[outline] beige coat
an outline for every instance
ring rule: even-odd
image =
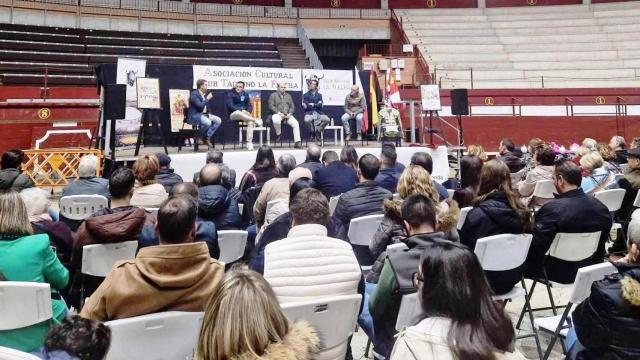
[[[264,224],[266,215],[266,208],[269,201],[280,199],[286,199],[286,201],[279,205],[269,217],[269,220],[273,220],[278,216],[288,211],[289,187],[289,181],[288,177],[282,178],[278,177],[269,180],[264,184],[258,197],[254,205],[254,216],[256,223],[260,228]]]
[[[168,195],[162,185],[158,183],[142,186],[135,188],[133,194],[131,198],[130,205],[139,207],[148,208],[159,208],[163,201],[167,199]]]
[[[553,166],[548,166],[538,165],[526,174],[527,175],[525,179],[521,181],[516,185],[519,193],[522,197],[524,197],[523,201],[525,205],[529,205],[530,200],[534,190],[536,182],[542,180],[553,180],[554,168]],[[540,203],[535,205],[541,205]]]
[[[134,260],[119,262],[94,293],[87,301],[81,312],[82,317],[104,321],[127,318],[152,313],[168,311],[204,311],[205,304],[222,279],[224,268],[217,260],[211,258],[206,244],[202,242],[195,243],[152,246],[141,249]]]

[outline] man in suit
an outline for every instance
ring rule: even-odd
[[[318,91],[318,79],[313,79],[308,82],[309,91],[303,95],[303,107],[305,111],[304,121],[312,132],[312,136],[317,142],[321,142],[321,135],[325,127],[329,124],[330,120],[329,117],[322,112],[323,106],[323,101],[322,96]]]
[[[268,100],[269,109],[273,117],[271,117],[276,134],[276,142],[280,141],[282,125],[283,120],[288,125],[292,127],[294,136],[295,148],[299,149],[302,148],[299,124],[293,115],[295,108],[291,95],[286,92],[286,87],[284,83],[278,83],[278,91],[271,94]]]
[[[210,114],[206,114],[208,111],[208,103],[213,97],[212,93],[208,93],[208,86],[206,80],[202,79],[198,79],[196,82],[197,89],[193,90],[190,95],[187,122],[192,125],[199,125],[203,143],[207,145],[209,148],[213,148],[212,138],[216,130],[220,127],[221,123],[220,117]]]

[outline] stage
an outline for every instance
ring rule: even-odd
[[[194,173],[200,170],[205,163],[206,157],[206,146],[201,146],[198,152],[194,152],[192,147],[183,147],[179,153],[176,148],[168,148],[171,159],[171,168],[187,182],[192,181]],[[436,181],[443,183],[449,176],[449,167],[448,156],[446,147],[442,146],[435,149],[424,146],[414,146],[410,147],[397,147],[398,160],[403,164],[408,165],[412,156],[415,152],[422,151],[429,153],[433,157],[434,168],[432,176]],[[236,187],[240,182],[243,174],[247,172],[255,161],[256,150],[252,151],[241,149],[234,150],[232,146],[226,145],[224,151],[224,163],[236,171]],[[356,149],[359,156],[369,153],[379,157],[381,148],[380,143],[370,141],[368,147],[357,140],[350,142]],[[296,158],[298,164],[304,162],[306,157],[306,149],[297,149],[285,147],[273,148],[276,161],[281,154],[290,153]],[[116,162],[125,162],[129,163],[137,159],[133,155],[134,149],[117,151]],[[140,154],[156,153],[164,151],[162,147],[153,146],[141,148]],[[323,151],[333,150],[340,154],[341,147],[329,144],[325,144]],[[221,145],[215,148],[222,149]]]

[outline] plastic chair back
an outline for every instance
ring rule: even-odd
[[[393,199],[395,201],[400,201],[402,200],[399,193],[394,193],[393,196],[392,200]]]
[[[451,189],[447,189],[448,197],[448,199],[453,199],[453,196],[455,192],[455,190]]]
[[[595,198],[601,201],[608,208],[610,212],[614,212],[618,211],[621,207],[626,191],[625,189],[611,189],[599,191],[594,194]]]
[[[520,266],[525,262],[532,239],[532,234],[502,234],[478,239],[474,251],[478,258],[483,269],[487,271],[505,271],[514,269]]]
[[[574,262],[583,260],[593,256],[597,249],[601,234],[601,230],[596,232],[588,233],[558,233],[555,238],[549,250],[548,255],[562,260]]]
[[[417,319],[422,312],[422,309],[417,297],[417,293],[410,293],[402,296],[401,303],[395,327],[397,331],[399,331],[408,326],[411,326],[415,324]]]
[[[39,360],[41,359],[37,356],[27,353],[13,349],[4,347],[0,347],[0,359],[5,360]]]
[[[81,273],[88,275],[102,277],[106,277],[110,272],[118,261],[134,259],[138,245],[138,241],[130,241],[118,243],[85,245],[83,248]]]
[[[536,182],[532,196],[535,198],[546,199],[553,199],[556,191],[554,183],[552,180],[540,180]]]
[[[329,203],[330,215],[333,215],[334,212],[338,203],[338,201],[340,197],[340,195],[336,196],[334,196],[330,198]]]
[[[218,231],[218,243],[220,250],[220,257],[218,260],[227,264],[231,263],[241,258],[244,253],[249,232],[241,230],[225,230],[223,231]]]
[[[465,207],[461,209],[460,208],[460,212],[458,221],[456,226],[457,230],[460,230],[463,226],[467,216],[470,211],[471,211],[472,207]]]
[[[303,320],[307,322],[315,329],[319,336],[320,340],[320,351],[313,359],[330,360],[341,360],[345,358],[349,337],[352,333],[355,327],[361,302],[362,296],[357,293],[352,295],[348,295],[329,297],[311,301],[288,303],[281,304],[283,312],[291,322]]]
[[[578,270],[570,299],[570,303],[576,304],[581,302],[587,298],[590,294],[592,283],[603,279],[608,275],[617,273],[617,269],[609,262],[602,263],[581,268]]]
[[[110,327],[112,334],[111,345],[106,360],[129,360],[133,359],[158,360],[189,359],[195,350],[204,314],[203,312],[183,312],[172,311],[145,315],[106,322],[106,325]]]
[[[46,283],[0,281],[0,320],[0,331],[18,329],[34,325],[48,320],[52,318],[51,292],[50,285]]]
[[[290,200],[286,198],[281,198],[279,199],[272,200],[268,202],[267,203],[265,213],[265,214],[269,214],[273,207],[282,202],[287,202]]]
[[[521,180],[524,173],[525,169],[522,169],[518,171],[510,174],[512,185],[514,186]]]
[[[348,232],[348,237],[352,245],[369,246],[384,216],[385,215],[380,214],[376,215],[371,215],[355,218],[351,220]]]
[[[66,218],[72,220],[82,220],[87,218],[96,212],[104,208],[108,207],[108,201],[106,197],[99,195],[74,195],[70,196],[65,196],[59,199],[60,214]]]

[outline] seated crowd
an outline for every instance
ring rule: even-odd
[[[51,288],[52,320],[17,329],[0,330],[0,346],[32,353],[43,359],[102,359],[109,350],[112,330],[103,322],[168,311],[205,312],[193,359],[312,359],[323,347],[323,335],[303,320],[286,318],[285,305],[349,295],[361,297],[357,323],[371,341],[378,359],[523,359],[515,346],[516,335],[512,321],[501,302],[494,301],[491,296],[506,294],[525,278],[572,284],[580,268],[612,260],[619,273],[594,283],[590,296],[576,308],[566,344],[569,359],[639,358],[640,344],[633,340],[640,326],[640,212],[634,214],[640,182],[640,148],[627,148],[624,139],[616,135],[608,144],[586,138],[579,147],[567,152],[536,138],[520,150],[511,139],[501,139],[498,156],[491,160],[480,146],[472,145],[460,160],[459,176],[440,184],[431,177],[435,166],[429,153],[417,150],[403,165],[393,144],[383,144],[380,154],[360,154],[347,144],[340,153],[310,144],[303,164],[287,152],[276,159],[270,146],[259,147],[255,162],[236,185],[236,172],[223,162],[223,152],[211,149],[204,165],[188,183],[171,169],[168,154],[141,155],[131,168],[117,167],[106,180],[98,177],[98,157],[85,155],[79,163],[78,179],[65,186],[62,195],[102,195],[108,206],[82,220],[65,219],[50,202],[49,192],[36,188],[30,178],[20,171],[25,153],[13,149],[2,155],[0,178],[0,281],[46,282]],[[532,241],[524,264],[504,271],[484,271],[474,251],[479,239],[502,234],[532,234]],[[136,257],[117,262],[105,278],[83,274],[83,246],[137,241]],[[560,233],[599,233],[598,246],[591,256],[574,262],[551,256],[549,252]],[[222,263],[224,230],[246,230],[247,241],[243,255],[231,264]],[[372,214],[380,216],[368,246],[352,244],[353,221]],[[395,329],[404,295],[416,293],[422,315],[401,331]],[[594,195],[608,189],[625,189],[620,210],[614,213]],[[554,193],[546,198],[537,192],[541,182],[553,183]],[[614,222],[623,224],[614,243],[607,247]],[[347,338],[347,358],[352,358]]]

